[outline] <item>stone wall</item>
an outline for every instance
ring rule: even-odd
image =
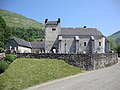
[[[5,53],[0,53],[0,60],[1,60],[5,57]]]
[[[69,64],[80,68],[84,70],[94,70],[107,67],[111,66],[117,63],[118,61],[118,55],[115,53],[98,54],[61,54],[45,53],[41,54],[27,53],[22,54],[24,53],[19,54],[21,53],[17,54],[18,58],[44,58],[57,59],[61,59],[68,63]]]

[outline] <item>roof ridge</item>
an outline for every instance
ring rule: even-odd
[[[99,36],[103,36],[103,34],[96,28],[80,28],[76,27],[78,28],[61,28],[61,32],[60,35],[90,35],[97,36],[95,35]]]
[[[99,30],[96,28],[89,28],[91,27],[87,28],[77,27],[61,27],[64,29],[70,29],[68,28],[75,29],[96,29]]]

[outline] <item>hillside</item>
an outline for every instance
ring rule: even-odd
[[[109,40],[113,39],[114,41],[115,39],[116,45],[120,45],[120,31],[118,31],[113,34],[109,36],[108,37]]]
[[[15,60],[4,73],[0,75],[0,90],[21,90],[28,87],[38,84],[46,82],[50,80],[52,80],[65,77],[67,76],[76,74],[81,72],[82,71],[78,68],[70,65],[66,63],[62,60],[50,59],[52,60],[46,59],[33,59],[27,58],[29,59],[24,58],[20,58],[20,59]]]
[[[0,10],[0,17],[1,15],[4,19],[7,25],[7,26],[12,27],[18,27],[23,28],[21,27],[27,28],[31,28],[29,27],[36,28],[40,28],[38,29],[43,28],[43,24],[31,19],[16,13],[8,11],[2,10]]]
[[[2,16],[2,17],[6,23],[7,27],[9,27],[9,31],[10,30],[12,34],[11,37],[15,37],[23,39],[27,41],[39,41],[44,38],[44,24],[40,23],[36,21],[21,15],[13,12],[2,10],[0,10],[0,16]]]

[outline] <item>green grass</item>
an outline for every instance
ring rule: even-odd
[[[76,74],[81,72],[82,71],[78,68],[72,66],[68,64],[61,60],[57,60],[53,59],[50,60],[46,59],[31,59],[19,58],[21,59],[16,59],[3,74],[0,75],[0,90],[19,90],[35,85],[46,82],[50,80],[52,80],[65,77],[68,76]]]

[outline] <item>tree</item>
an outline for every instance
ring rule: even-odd
[[[116,51],[116,45],[117,47],[116,42],[113,38],[110,38],[109,42],[110,40],[110,46],[112,51]]]
[[[4,45],[4,44],[1,40],[0,42],[0,47],[3,47]]]
[[[10,27],[6,27],[4,35],[4,43],[5,43],[10,39],[12,35],[12,31]]]
[[[120,46],[117,46],[116,49],[116,51],[120,53]]]
[[[4,45],[11,37],[12,33],[11,32],[11,28],[7,27],[6,24],[6,23],[2,17],[0,15],[0,45],[1,43],[0,47],[4,48],[3,47],[3,43]]]
[[[0,41],[3,42],[4,42],[4,35],[6,27],[6,24],[3,18],[0,16]]]
[[[0,42],[0,54],[3,50],[4,43],[1,41]]]

